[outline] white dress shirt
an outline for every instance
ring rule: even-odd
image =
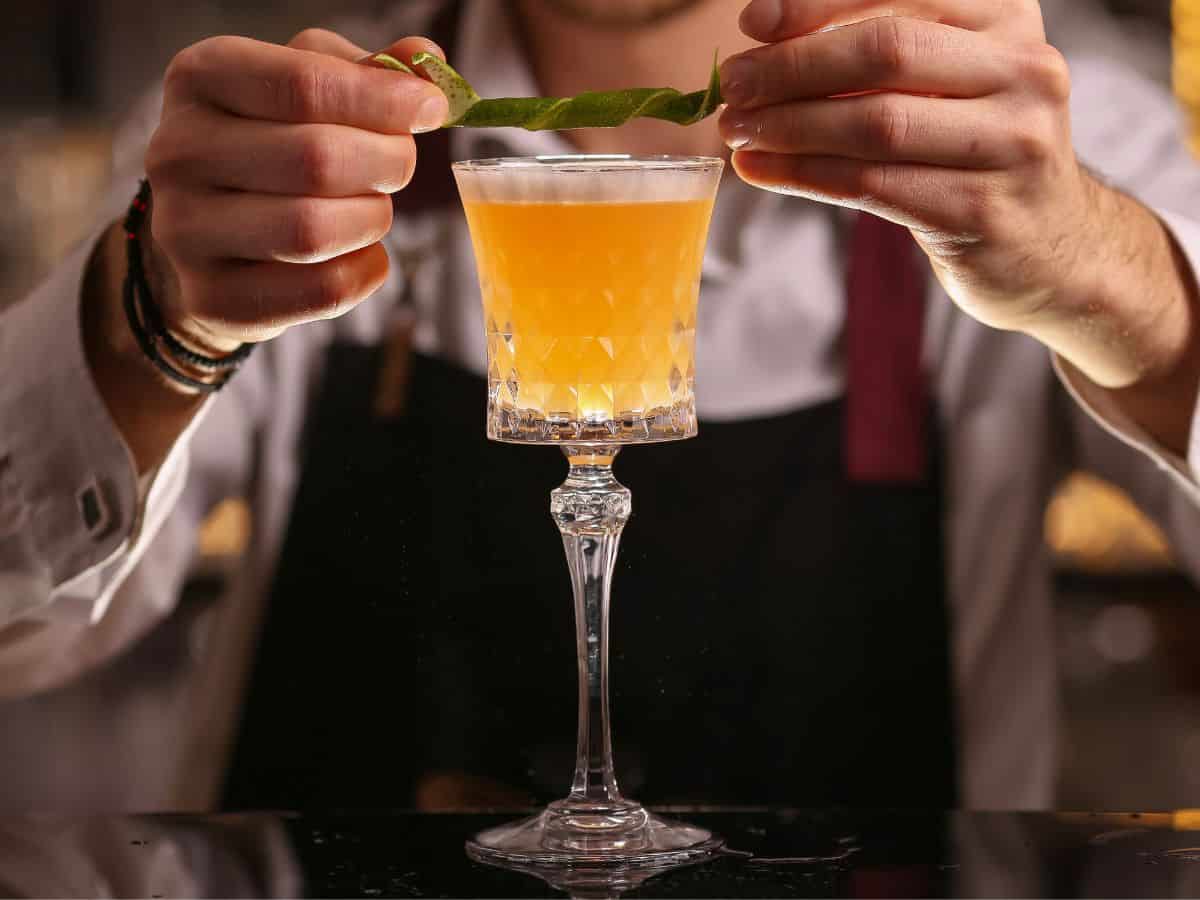
[[[482,374],[485,346],[479,294],[466,225],[458,214],[398,225],[386,241],[395,263],[386,288],[345,317],[294,328],[259,350],[226,390],[209,402],[154,475],[141,484],[86,368],[77,321],[82,274],[94,239],[83,246],[27,299],[0,316],[0,809],[115,810],[210,808],[229,750],[255,635],[298,475],[302,426],[332,338],[377,342],[392,320],[401,283],[411,281],[418,306],[417,346]],[[1041,521],[1050,490],[1067,467],[1086,467],[1120,484],[1164,527],[1185,567],[1200,568],[1200,437],[1194,430],[1186,460],[1158,446],[1083,379],[1057,375],[1048,351],[1029,337],[987,329],[960,312],[931,279],[924,357],[932,377],[946,452],[947,578],[964,805],[985,808],[1037,808],[1052,805],[1056,764],[1057,698],[1049,568]],[[712,227],[698,326],[698,405],[702,418],[728,420],[794,409],[841,394],[842,265],[830,208],[753,189],[728,176],[722,186]],[[1197,272],[1200,261],[1200,166],[1185,153],[1180,115],[1167,91],[1113,54],[1113,26],[1100,14],[1074,11],[1063,35],[1051,34],[1073,65],[1075,141],[1084,162],[1159,211]],[[179,590],[196,561],[196,527],[213,505],[229,496],[248,496],[254,509],[253,539],[228,596],[210,609],[180,609]],[[539,93],[499,3],[472,0],[464,17],[455,62],[471,81],[494,96]],[[133,194],[161,100],[153,94],[134,112],[118,143],[111,196],[97,224],[118,218]],[[453,156],[554,154],[570,150],[559,134],[454,130]],[[407,3],[390,19],[341,29],[366,47],[421,30],[434,3]]]

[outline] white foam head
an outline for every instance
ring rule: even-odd
[[[652,202],[706,200],[714,196],[724,163],[719,158],[659,156],[637,157],[622,155],[578,155],[475,160],[455,163],[453,169],[463,201],[468,203],[607,202]]]

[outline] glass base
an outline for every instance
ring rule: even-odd
[[[554,414],[532,409],[516,408],[491,399],[488,404],[487,435],[492,440],[509,443],[622,445],[666,442],[696,437],[698,429],[694,400],[690,396],[672,405],[609,417],[604,415],[580,416],[569,413]]]
[[[483,831],[466,843],[467,854],[476,861],[537,875],[556,887],[625,889],[661,871],[705,860],[719,850],[724,841],[707,830],[655,816],[633,801],[591,803],[566,800],[556,802],[536,816]]]

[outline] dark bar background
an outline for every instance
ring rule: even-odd
[[[1048,513],[1048,536],[1059,566],[1058,617],[1065,718],[1061,807],[1116,809],[1200,801],[1200,653],[1200,604],[1193,588],[1175,572],[1156,535],[1114,492],[1078,474],[1069,480]],[[213,33],[236,33],[283,42],[301,28],[373,11],[382,0],[272,0],[250,4],[226,0],[178,0],[164,4],[137,0],[26,0],[6,6],[0,42],[5,77],[0,79],[0,309],[21,297],[76,243],[95,228],[96,206],[105,191],[112,134],[123,113],[181,47]],[[1166,83],[1171,68],[1168,48],[1170,0],[1108,0],[1122,22],[1121,50],[1147,75]],[[205,531],[202,546],[217,580],[236,560],[243,511],[232,505]],[[1046,0],[1066,6],[1087,0]],[[380,35],[380,46],[397,36]]]

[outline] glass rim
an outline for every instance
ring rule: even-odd
[[[499,157],[463,160],[452,163],[452,169],[465,172],[484,172],[508,169],[542,169],[561,172],[630,171],[652,171],[656,169],[675,171],[709,171],[722,168],[725,163],[724,159],[717,157],[674,155],[590,154],[559,154],[518,157]]]

